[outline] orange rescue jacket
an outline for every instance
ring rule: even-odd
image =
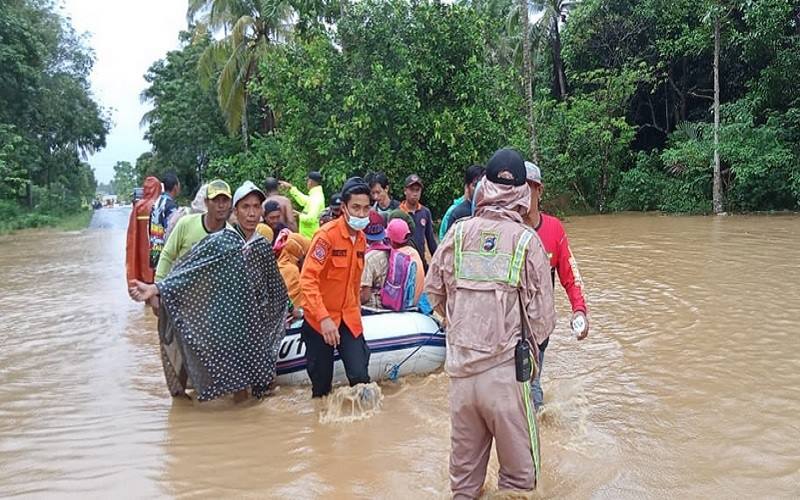
[[[360,300],[361,276],[363,271],[366,240],[363,232],[358,232],[353,243],[345,217],[340,217],[322,226],[313,239],[308,253],[305,259],[300,279],[305,319],[314,330],[320,333],[322,320],[329,316],[338,327],[343,320],[355,337],[360,336],[363,332],[361,317]]]

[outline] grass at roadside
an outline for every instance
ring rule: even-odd
[[[75,231],[87,228],[91,220],[93,214],[93,210],[82,210],[81,212],[68,215],[60,219],[54,227],[57,229],[65,231]]]
[[[73,231],[87,228],[93,214],[93,210],[82,210],[79,212],[57,216],[35,212],[23,214],[8,218],[4,220],[0,220],[0,236],[20,230],[38,228],[47,228],[64,231]]]

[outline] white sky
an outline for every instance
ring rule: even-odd
[[[128,161],[133,163],[140,154],[150,150],[150,144],[143,139],[144,130],[139,128],[139,122],[150,106],[140,103],[139,95],[146,86],[143,75],[153,62],[165,56],[168,51],[178,48],[178,33],[186,27],[187,0],[63,0],[64,15],[72,19],[72,24],[78,32],[87,32],[91,35],[89,43],[95,52],[96,60],[91,79],[92,89],[95,97],[104,108],[110,108],[112,113],[112,128],[107,138],[107,147],[88,159],[94,170],[98,182],[109,182],[113,177],[113,165],[118,161]]]

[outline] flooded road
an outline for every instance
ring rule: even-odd
[[[125,209],[98,210],[90,230],[72,233],[26,233],[0,238],[0,417],[0,496],[108,498],[198,497],[343,498],[448,498],[449,426],[444,374],[384,385],[383,409],[370,419],[348,424],[319,424],[319,408],[306,389],[283,388],[263,403],[238,408],[225,402],[202,405],[169,399],[163,380],[153,316],[126,296],[124,277]],[[622,215],[570,219],[566,225],[587,286],[592,328],[589,339],[579,344],[567,332],[568,307],[563,288],[555,286],[560,322],[549,346],[543,378],[546,408],[541,425],[543,480],[537,498],[798,498],[800,489],[800,216],[703,218]]]

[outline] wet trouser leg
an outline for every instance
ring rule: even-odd
[[[306,357],[307,371],[312,383],[312,397],[323,397],[331,392],[334,362],[334,348],[326,344],[321,334],[304,321],[301,330],[301,337],[306,347]],[[340,339],[338,350],[343,362],[348,380],[351,386],[361,383],[369,383],[370,379],[368,369],[370,352],[362,334],[356,339],[343,321],[339,327]]]
[[[331,390],[333,372],[334,354],[333,347],[326,344],[321,334],[315,330],[304,320],[301,330],[301,336],[306,348],[305,355],[307,368],[307,372],[312,383],[312,397],[316,398],[327,395]]]
[[[543,405],[543,390],[541,384],[541,376],[543,367],[544,355],[546,349],[549,343],[549,336],[545,341],[538,345],[539,354],[538,359],[538,369],[535,377],[533,381],[533,396],[535,408],[538,410]]]
[[[492,438],[494,438],[500,465],[499,487],[503,489],[530,490],[535,487],[535,475],[529,424],[522,393],[522,385],[516,381],[514,364],[511,362],[471,377],[450,379],[451,437],[450,477],[454,498],[477,498],[484,483],[491,447]]]
[[[450,378],[449,389],[451,428],[450,481],[454,500],[474,499],[478,497],[485,480],[492,442],[492,436],[483,418],[478,404],[479,398],[474,376],[465,378]]]
[[[355,338],[343,320],[339,329],[340,337],[340,343],[337,348],[343,363],[350,387],[360,383],[370,383],[370,378],[368,369],[370,352],[363,335],[363,334]]]

